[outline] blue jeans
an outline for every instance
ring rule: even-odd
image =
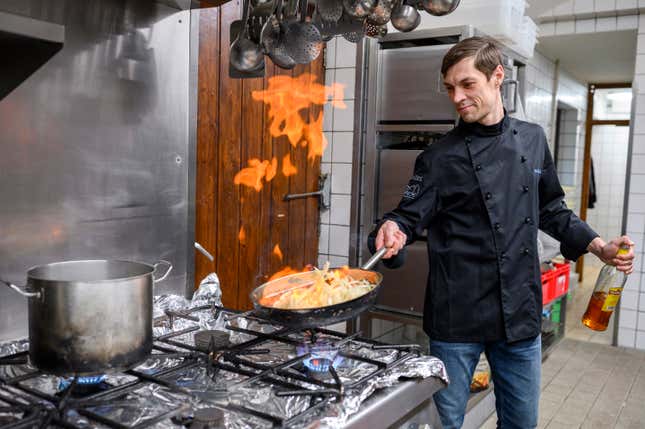
[[[506,429],[516,428],[521,429],[528,429],[537,427],[541,369],[541,336],[530,339],[512,343],[503,341],[479,343],[453,343],[430,340],[430,353],[443,361],[446,367],[450,382],[449,386],[436,392],[433,397],[444,429],[458,429],[462,426],[469,394],[470,383],[481,353],[484,351],[490,366],[496,400],[497,428]]]

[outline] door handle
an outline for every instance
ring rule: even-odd
[[[517,112],[517,103],[519,88],[519,83],[517,80],[513,80],[509,79],[510,80],[505,80],[502,84],[507,87],[505,97],[508,101],[512,100],[512,106],[507,106],[507,113],[511,114]],[[509,95],[511,85],[513,86],[512,95]]]
[[[330,178],[329,174],[321,174],[319,177],[319,190],[317,191],[304,193],[288,194],[284,196],[283,200],[286,201],[297,199],[313,197],[319,197],[319,202],[320,208],[324,209],[328,209],[330,206],[331,195]]]

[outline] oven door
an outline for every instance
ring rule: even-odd
[[[443,56],[453,45],[437,45],[398,49],[387,49],[379,51],[379,71],[377,121],[379,125],[394,124],[407,124],[454,123],[456,115],[454,107],[444,88],[441,72],[441,67]]]

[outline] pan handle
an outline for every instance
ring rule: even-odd
[[[0,282],[4,284],[10,288],[14,290],[23,296],[27,298],[37,298],[37,299],[41,298],[41,292],[37,291],[35,292],[31,292],[24,290],[18,286],[4,280],[0,279]]]
[[[168,277],[168,276],[172,270],[173,266],[170,262],[164,260],[160,260],[154,264],[153,265],[154,270],[153,273],[153,279],[154,283],[156,283],[162,281]],[[156,272],[159,265],[163,265],[167,265],[167,270],[162,276],[158,278],[154,278],[154,272]]]
[[[362,265],[361,269],[366,270],[370,270],[385,254],[388,250],[388,248],[384,247],[383,247],[374,254],[366,263]]]

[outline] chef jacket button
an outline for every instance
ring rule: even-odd
[[[522,189],[525,193],[529,191],[529,187],[526,185],[524,185]]]
[[[522,249],[522,254],[526,256],[527,255],[529,255],[529,249],[525,247],[525,248]]]
[[[481,164],[477,164],[475,168],[476,171],[480,171],[482,168]]]
[[[513,134],[516,134],[514,135],[518,134],[518,131],[516,129],[513,129]]]
[[[522,163],[526,162],[527,159],[526,156],[522,155],[520,159]]]
[[[499,230],[501,228],[501,224],[499,223],[495,223],[494,225],[494,229],[497,230]]]
[[[531,223],[531,219],[530,217],[526,217],[524,220],[525,223],[527,224]]]
[[[506,252],[501,252],[501,257],[504,258],[506,257]]]
[[[465,140],[466,143],[469,143],[473,140],[469,137],[466,137]]]
[[[488,191],[485,195],[485,199],[488,200],[490,200],[492,198],[492,194],[489,192]]]

